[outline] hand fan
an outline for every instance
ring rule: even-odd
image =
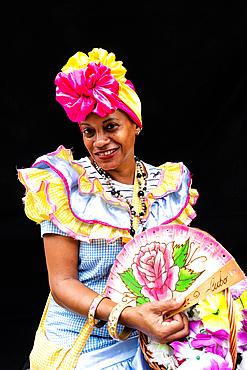
[[[245,275],[229,252],[209,234],[201,230],[181,225],[162,225],[146,230],[127,243],[117,257],[110,274],[107,283],[106,294],[115,302],[123,302],[135,306],[147,302],[158,300],[167,300],[181,296],[186,298],[184,303],[178,310],[168,313],[167,318],[197,303],[209,295],[215,294],[244,279]]]

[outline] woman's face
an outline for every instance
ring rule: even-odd
[[[115,171],[119,172],[127,170],[129,165],[131,169],[133,169],[134,157],[134,152],[135,136],[139,133],[140,129],[137,125],[130,120],[127,114],[120,110],[116,110],[113,114],[110,114],[103,118],[94,113],[90,113],[83,122],[80,123],[83,136],[84,143],[91,156],[99,166],[110,173]]]

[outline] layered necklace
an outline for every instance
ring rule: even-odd
[[[111,176],[104,170],[94,161],[94,165],[96,169],[105,181],[112,195],[120,200],[124,201],[128,204],[130,211],[130,235],[134,238],[138,227],[139,221],[142,226],[144,232],[145,229],[144,224],[145,223],[144,219],[143,219],[146,213],[147,209],[145,202],[145,192],[147,188],[146,174],[142,163],[137,156],[135,158],[136,167],[135,170],[135,177],[133,195],[132,202],[121,194],[119,190],[114,187]]]

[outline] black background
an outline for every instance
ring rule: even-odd
[[[191,225],[208,231],[233,254],[242,268],[247,272],[246,229],[246,171],[247,77],[246,73],[247,5],[246,0],[182,1],[91,2],[87,1],[13,2],[5,0],[2,4],[1,81],[2,92],[1,105],[1,147],[2,151],[1,174],[1,265],[0,370],[21,370],[32,347],[33,338],[49,291],[42,242],[38,227],[24,216],[22,200],[25,188],[17,181],[16,168],[29,167],[39,155],[53,151],[61,144],[73,150],[74,158],[78,159],[86,154],[78,126],[70,121],[60,105],[55,100],[54,78],[71,55],[79,51],[87,53],[94,47],[101,47],[116,54],[116,60],[122,60],[128,71],[126,77],[133,82],[142,103],[144,128],[136,143],[136,154],[146,162],[158,165],[167,161],[183,161],[193,174],[193,186],[199,190],[200,197],[195,208],[198,215]]]

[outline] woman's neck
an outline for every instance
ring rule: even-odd
[[[134,183],[135,175],[135,169],[136,165],[134,160],[133,163],[133,164],[126,168],[126,167],[122,170],[112,170],[114,171],[108,170],[107,172],[112,178],[114,180],[120,183],[131,185],[135,184]]]

